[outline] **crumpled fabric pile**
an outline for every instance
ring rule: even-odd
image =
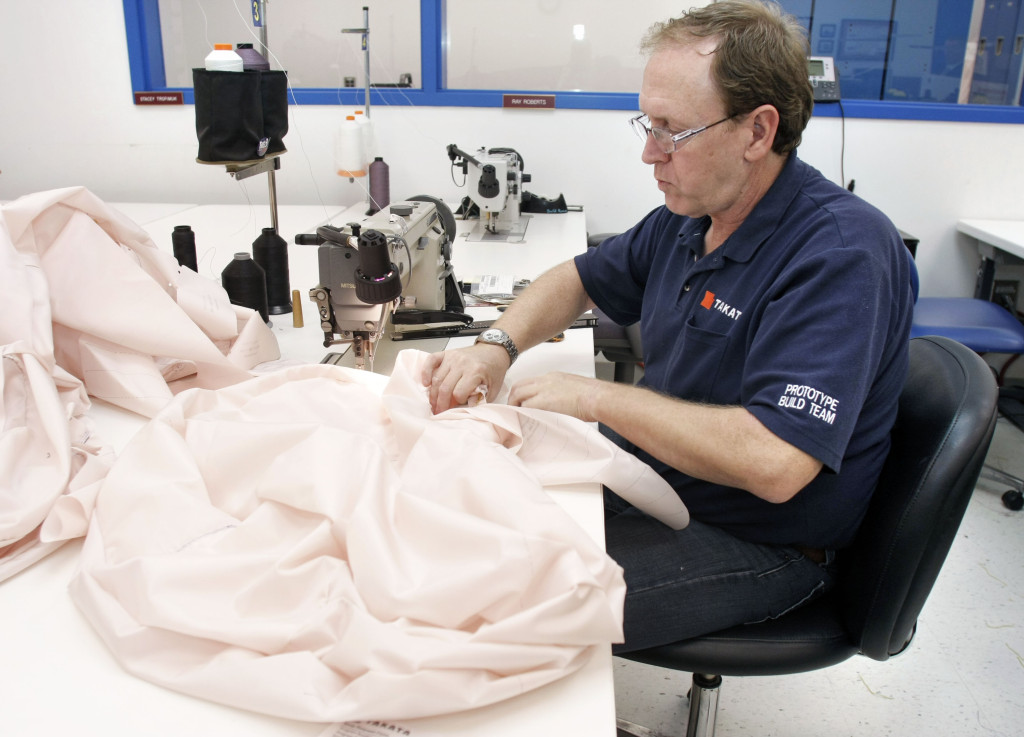
[[[606,440],[593,426],[553,413],[486,403],[433,415],[419,376],[426,353],[404,351],[390,378],[327,364],[259,367],[280,357],[275,339],[255,311],[230,305],[222,290],[158,251],[145,233],[84,189],[35,194],[4,207],[0,224],[0,343],[3,347],[0,470],[0,580],[16,573],[68,539],[86,536],[70,595],[123,667],[140,678],[208,700],[281,717],[318,722],[416,718],[476,708],[526,692],[577,671],[595,649],[621,640],[625,588],[621,570],[547,492],[600,482],[677,530],[689,522],[683,502],[652,469]],[[103,442],[89,413],[95,398],[151,418],[117,456]]]
[[[667,484],[648,467],[607,441],[592,426],[564,416],[491,404],[457,409],[433,417],[418,377],[426,353],[404,351],[390,379],[333,366],[313,365],[288,368],[226,389],[183,393],[142,430],[115,463],[100,495],[71,593],[126,670],[175,690],[275,716],[319,722],[423,717],[477,707],[528,691],[574,671],[585,662],[592,648],[620,640],[625,587],[620,569],[545,491],[595,480],[634,496],[662,499]]]
[[[35,193],[2,206],[0,216],[0,428],[0,582],[37,561],[68,540],[84,535],[98,489],[113,460],[113,452],[98,434],[89,415],[91,396],[149,417],[163,408],[175,393],[194,386],[214,388],[249,379],[252,367],[280,356],[274,335],[254,311],[232,305],[221,287],[178,265],[172,256],[158,249],[145,231],[82,187]]]

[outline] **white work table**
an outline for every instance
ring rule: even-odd
[[[989,300],[993,288],[996,265],[1001,263],[1018,264],[1024,259],[1024,220],[963,219],[957,222],[957,230],[975,240],[982,261],[974,296]]]
[[[984,258],[993,258],[995,248],[1024,260],[1024,220],[963,219],[957,222],[957,230],[977,240],[980,253]]]
[[[146,682],[123,671],[72,602],[66,589],[75,572],[82,541],[74,541],[0,585],[0,646],[6,666],[0,684],[0,732],[11,737],[102,734],[106,737],[206,735],[213,737],[317,737],[327,725],[278,719],[183,695]],[[598,651],[581,670],[552,684],[500,703],[457,714],[402,722],[412,728],[412,737],[533,737],[544,734],[612,737],[615,733],[611,648]],[[248,251],[267,220],[264,207],[142,203],[115,205],[149,232],[158,246],[170,252],[173,226],[190,225],[196,234],[199,274],[219,280],[221,271],[236,251]],[[500,274],[511,268],[518,278],[535,278],[540,272],[586,248],[583,213],[532,216],[524,244],[468,243],[461,237],[454,243],[452,260],[457,274]],[[320,223],[345,224],[343,208],[328,210],[321,206],[283,206],[278,209],[279,231],[289,244],[291,287],[302,294],[305,327],[293,328],[291,313],[270,316],[284,358],[317,363],[329,349],[322,345],[323,336],[307,292],[317,283],[317,247],[294,245],[295,233],[312,233]],[[593,343],[590,329],[569,330],[564,342],[545,344],[525,353],[509,373],[509,380],[554,369],[594,376]],[[600,485],[594,484],[585,489],[552,495],[603,547],[603,508]],[[97,401],[93,413],[98,429],[117,451],[123,448],[145,419]],[[406,341],[401,347],[436,351],[445,341]]]

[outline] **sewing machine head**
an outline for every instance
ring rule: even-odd
[[[465,176],[463,186],[468,197],[479,209],[480,225],[469,234],[469,240],[502,240],[514,242],[521,240],[525,233],[527,218],[521,214],[522,184],[531,180],[530,175],[524,173],[524,162],[518,152],[510,148],[481,148],[472,156],[452,144],[447,147],[448,155],[454,168],[460,168]]]
[[[389,317],[416,316],[422,322],[440,322],[446,317],[457,320],[464,307],[451,265],[451,248],[456,228],[453,213],[439,200],[422,195],[392,204],[381,211],[337,227],[327,225],[319,227],[314,239],[307,236],[297,242],[318,245],[319,284],[310,290],[310,299],[316,304],[325,346],[352,342],[358,366],[362,366],[364,356],[372,357],[374,344],[382,334]]]

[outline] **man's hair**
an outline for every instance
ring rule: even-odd
[[[771,0],[722,0],[701,8],[692,9],[683,16],[652,26],[642,43],[643,52],[650,54],[666,47],[690,44],[701,37],[718,40],[711,66],[711,75],[730,116],[747,114],[763,104],[771,104],[779,111],[779,124],[772,151],[785,155],[797,147],[813,110],[813,93],[808,76],[807,59],[809,48],[803,27]]]

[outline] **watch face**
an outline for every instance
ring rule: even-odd
[[[489,342],[500,342],[503,336],[501,331],[496,329],[489,329],[480,334],[480,339]]]

